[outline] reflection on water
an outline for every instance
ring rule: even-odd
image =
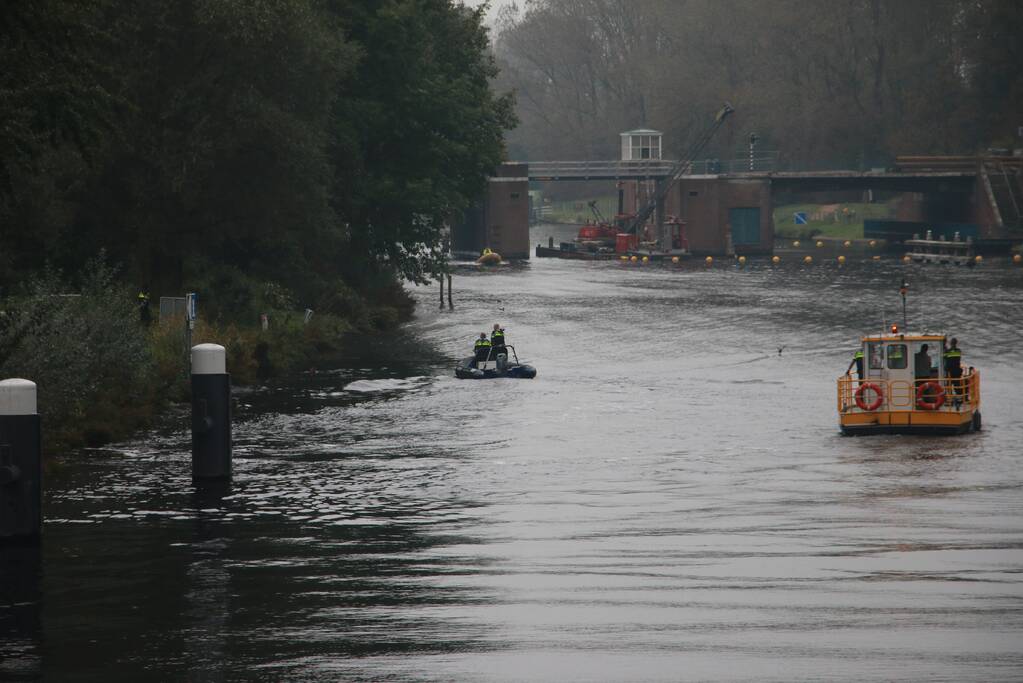
[[[540,260],[486,271],[465,264],[455,274],[455,311],[436,310],[436,288],[417,289],[421,313],[408,332],[412,354],[353,360],[349,367],[312,373],[238,395],[235,478],[229,491],[192,491],[185,417],[136,442],[76,457],[48,489],[41,600],[28,600],[27,619],[11,628],[10,609],[0,605],[0,675],[57,680],[745,680],[1017,680],[1023,677],[1022,476],[1016,459],[1023,429],[1018,408],[1023,370],[1009,349],[1018,349],[1023,269],[990,263],[979,269],[903,267],[890,263],[801,266],[651,266]],[[858,334],[894,317],[902,272],[911,274],[911,325],[954,332],[983,376],[985,433],[955,438],[884,437],[842,438],[836,428],[834,377],[847,365]],[[505,324],[509,342],[540,371],[536,380],[458,381],[452,365],[494,321]]]

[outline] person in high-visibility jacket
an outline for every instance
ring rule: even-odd
[[[479,337],[476,341],[474,345],[475,361],[477,364],[482,361],[486,361],[490,354],[492,345],[485,332],[481,332]]]
[[[148,293],[143,290],[138,293],[137,299],[138,311],[139,309],[140,322],[145,325],[149,325],[151,321],[150,300]]]
[[[946,377],[952,380],[952,388],[958,399],[959,395],[963,393],[963,384],[962,379],[963,375],[962,362],[962,353],[958,346],[957,338],[950,339],[950,346],[946,348],[943,354],[944,365]]]
[[[857,371],[857,376],[860,380],[864,379],[863,358],[864,357],[862,349],[858,349],[855,353],[851,362],[846,371],[848,375],[855,364]]]
[[[495,357],[500,353],[507,353],[504,330],[499,323],[495,323],[492,331],[490,340],[493,350],[493,354]]]

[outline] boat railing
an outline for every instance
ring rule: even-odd
[[[477,368],[481,370],[486,370],[488,363],[492,361],[496,367],[497,355],[495,353],[495,349],[505,349],[510,350],[511,354],[514,358],[514,363],[519,364],[518,358],[514,348],[512,345],[506,345],[502,346],[496,347],[491,346],[488,352],[487,358],[481,362],[477,362]]]
[[[890,410],[932,412],[965,412],[978,410],[980,402],[980,372],[974,370],[960,378],[927,378],[912,380],[887,380],[870,378],[860,379],[847,375],[838,378],[837,385],[838,410],[842,413],[871,412]],[[882,397],[881,403],[870,412],[861,408],[856,404],[856,394],[863,385],[873,385]],[[861,400],[869,406],[876,398],[873,390],[866,390]],[[922,407],[918,402],[918,394],[930,404],[934,404],[941,398],[941,405],[936,408]],[[933,383],[935,387],[920,388]]]

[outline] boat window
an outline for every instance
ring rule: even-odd
[[[868,343],[868,352],[869,368],[874,369],[883,369],[883,344],[879,343]]]
[[[904,344],[889,344],[887,348],[888,369],[905,369],[907,366],[907,346]]]

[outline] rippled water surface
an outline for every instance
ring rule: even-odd
[[[535,260],[485,271],[465,264],[455,273],[455,311],[437,311],[436,288],[417,288],[418,317],[403,333],[346,368],[309,373],[236,395],[235,478],[228,490],[193,490],[186,413],[168,417],[168,427],[120,447],[73,457],[47,484],[45,539],[41,552],[4,550],[5,581],[0,609],[0,680],[504,681],[851,680],[997,681],[1023,679],[1023,475],[1021,469],[1023,378],[1023,268],[991,260],[980,268],[904,267],[893,262],[772,267],[768,264],[669,267]],[[896,315],[898,278],[911,277],[910,327],[948,330],[960,338],[966,361],[982,370],[984,432],[957,437],[841,437],[836,427],[835,378],[847,365],[858,336]],[[509,342],[540,371],[535,380],[459,381],[452,365],[494,321],[505,324]]]

